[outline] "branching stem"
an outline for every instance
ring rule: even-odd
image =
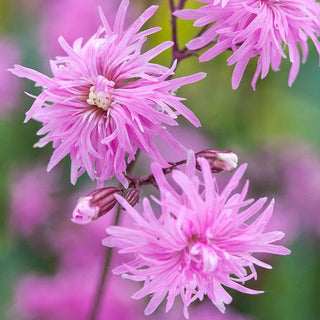
[[[139,188],[144,185],[152,185],[158,188],[158,187],[153,174],[152,173],[150,174],[139,178],[135,177],[131,177],[127,176],[127,178],[130,182],[130,186],[128,187],[135,188]],[[188,161],[186,160],[182,160],[174,163],[168,163],[171,165],[167,168],[164,168],[163,171],[164,174],[168,174],[170,173],[176,168],[181,165],[186,163]]]

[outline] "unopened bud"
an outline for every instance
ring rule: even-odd
[[[209,163],[211,168],[212,173],[227,172],[231,171],[237,167],[238,163],[238,156],[229,150],[226,151],[220,150],[207,149],[196,153],[196,157],[202,157],[206,159]],[[200,167],[197,163],[197,169],[200,169]]]
[[[124,191],[124,197],[127,202],[133,207],[137,204],[140,198],[140,193],[139,189],[135,188],[131,188]]]
[[[115,187],[107,187],[105,188],[97,189],[88,194],[87,196],[79,198],[78,202],[73,212],[73,218],[71,219],[74,223],[81,224],[86,224],[102,216],[108,212],[116,205],[117,201],[114,196],[116,193],[120,193],[120,190]]]

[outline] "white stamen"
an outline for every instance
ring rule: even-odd
[[[100,108],[105,111],[107,111],[110,107],[112,103],[112,95],[109,91],[109,93],[104,93],[100,92],[96,93],[96,89],[93,85],[90,89],[89,98],[87,99],[87,103],[91,105],[94,105]]]

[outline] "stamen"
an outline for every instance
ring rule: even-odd
[[[211,272],[215,270],[218,264],[218,260],[219,260],[218,256],[214,249],[208,244],[198,242],[192,244],[188,247],[187,251],[189,255],[189,263],[193,265],[193,268],[200,270],[204,272]]]
[[[102,76],[98,76],[96,82],[94,86],[91,86],[89,96],[87,100],[87,103],[98,107],[105,111],[106,111],[110,108],[113,101],[112,99],[114,91],[114,87],[115,83],[113,81],[109,81],[109,80]]]

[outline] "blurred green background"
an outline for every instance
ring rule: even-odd
[[[249,162],[250,175],[250,160],[266,146],[278,146],[280,142],[283,150],[287,144],[306,144],[319,158],[320,142],[319,134],[320,112],[320,78],[319,59],[313,45],[310,43],[310,53],[306,64],[302,65],[298,76],[291,89],[287,86],[287,81],[290,64],[283,60],[280,73],[270,72],[266,79],[259,81],[255,93],[251,88],[250,83],[255,67],[255,61],[251,62],[238,90],[233,91],[231,87],[232,68],[226,66],[226,60],[230,53],[226,52],[209,63],[199,64],[196,58],[187,59],[179,66],[177,75],[185,75],[201,71],[207,72],[207,78],[200,83],[180,89],[179,94],[187,98],[187,104],[200,119],[202,126],[199,130],[212,141],[212,147],[219,149],[231,149],[241,155],[240,162]],[[17,102],[9,116],[0,119],[0,142],[1,148],[0,171],[0,318],[5,320],[11,307],[15,284],[24,273],[32,271],[51,274],[55,268],[56,256],[39,254],[26,238],[16,233],[10,225],[10,185],[13,171],[41,160],[47,161],[51,153],[51,146],[41,149],[31,148],[37,140],[36,133],[40,126],[33,121],[23,125],[24,115],[32,103],[32,99],[23,94],[24,90],[34,94],[40,93],[30,81],[21,81],[21,88]],[[320,288],[319,274],[320,270],[320,217],[317,225],[318,232],[304,231],[287,244],[292,251],[291,256],[272,259],[273,271],[260,270],[260,277],[257,283],[250,283],[252,287],[265,289],[265,294],[258,296],[248,296],[233,292],[234,300],[232,304],[235,309],[261,320],[278,319],[306,319],[315,320],[320,318],[319,296]],[[20,0],[0,0],[0,37],[10,37],[16,40],[21,52],[21,59],[18,63],[43,71],[47,69],[47,57],[41,53],[38,36],[38,31],[45,0],[32,2]],[[151,21],[152,25],[160,25],[164,30],[150,38],[148,45],[154,45],[171,38],[167,1],[161,0],[151,2],[160,4],[160,9]],[[197,29],[192,27],[192,22],[183,22],[179,21],[179,39],[181,47],[197,33]],[[68,171],[69,161],[67,158],[59,165],[63,170],[62,192],[75,193],[76,187],[70,187]],[[152,1],[131,1],[136,8],[133,17]],[[167,65],[171,58],[169,50],[154,61]],[[260,162],[262,171],[266,165],[267,158]],[[187,6],[196,6],[195,1],[189,0]],[[277,196],[277,188],[275,184],[271,193]],[[299,163],[300,158],[292,154],[292,158]],[[305,188],[296,181],[297,188]],[[315,195],[320,195],[320,190],[314,190]],[[79,183],[85,183],[85,176]],[[301,215],[308,215],[302,210]],[[280,149],[275,148],[275,154]]]

